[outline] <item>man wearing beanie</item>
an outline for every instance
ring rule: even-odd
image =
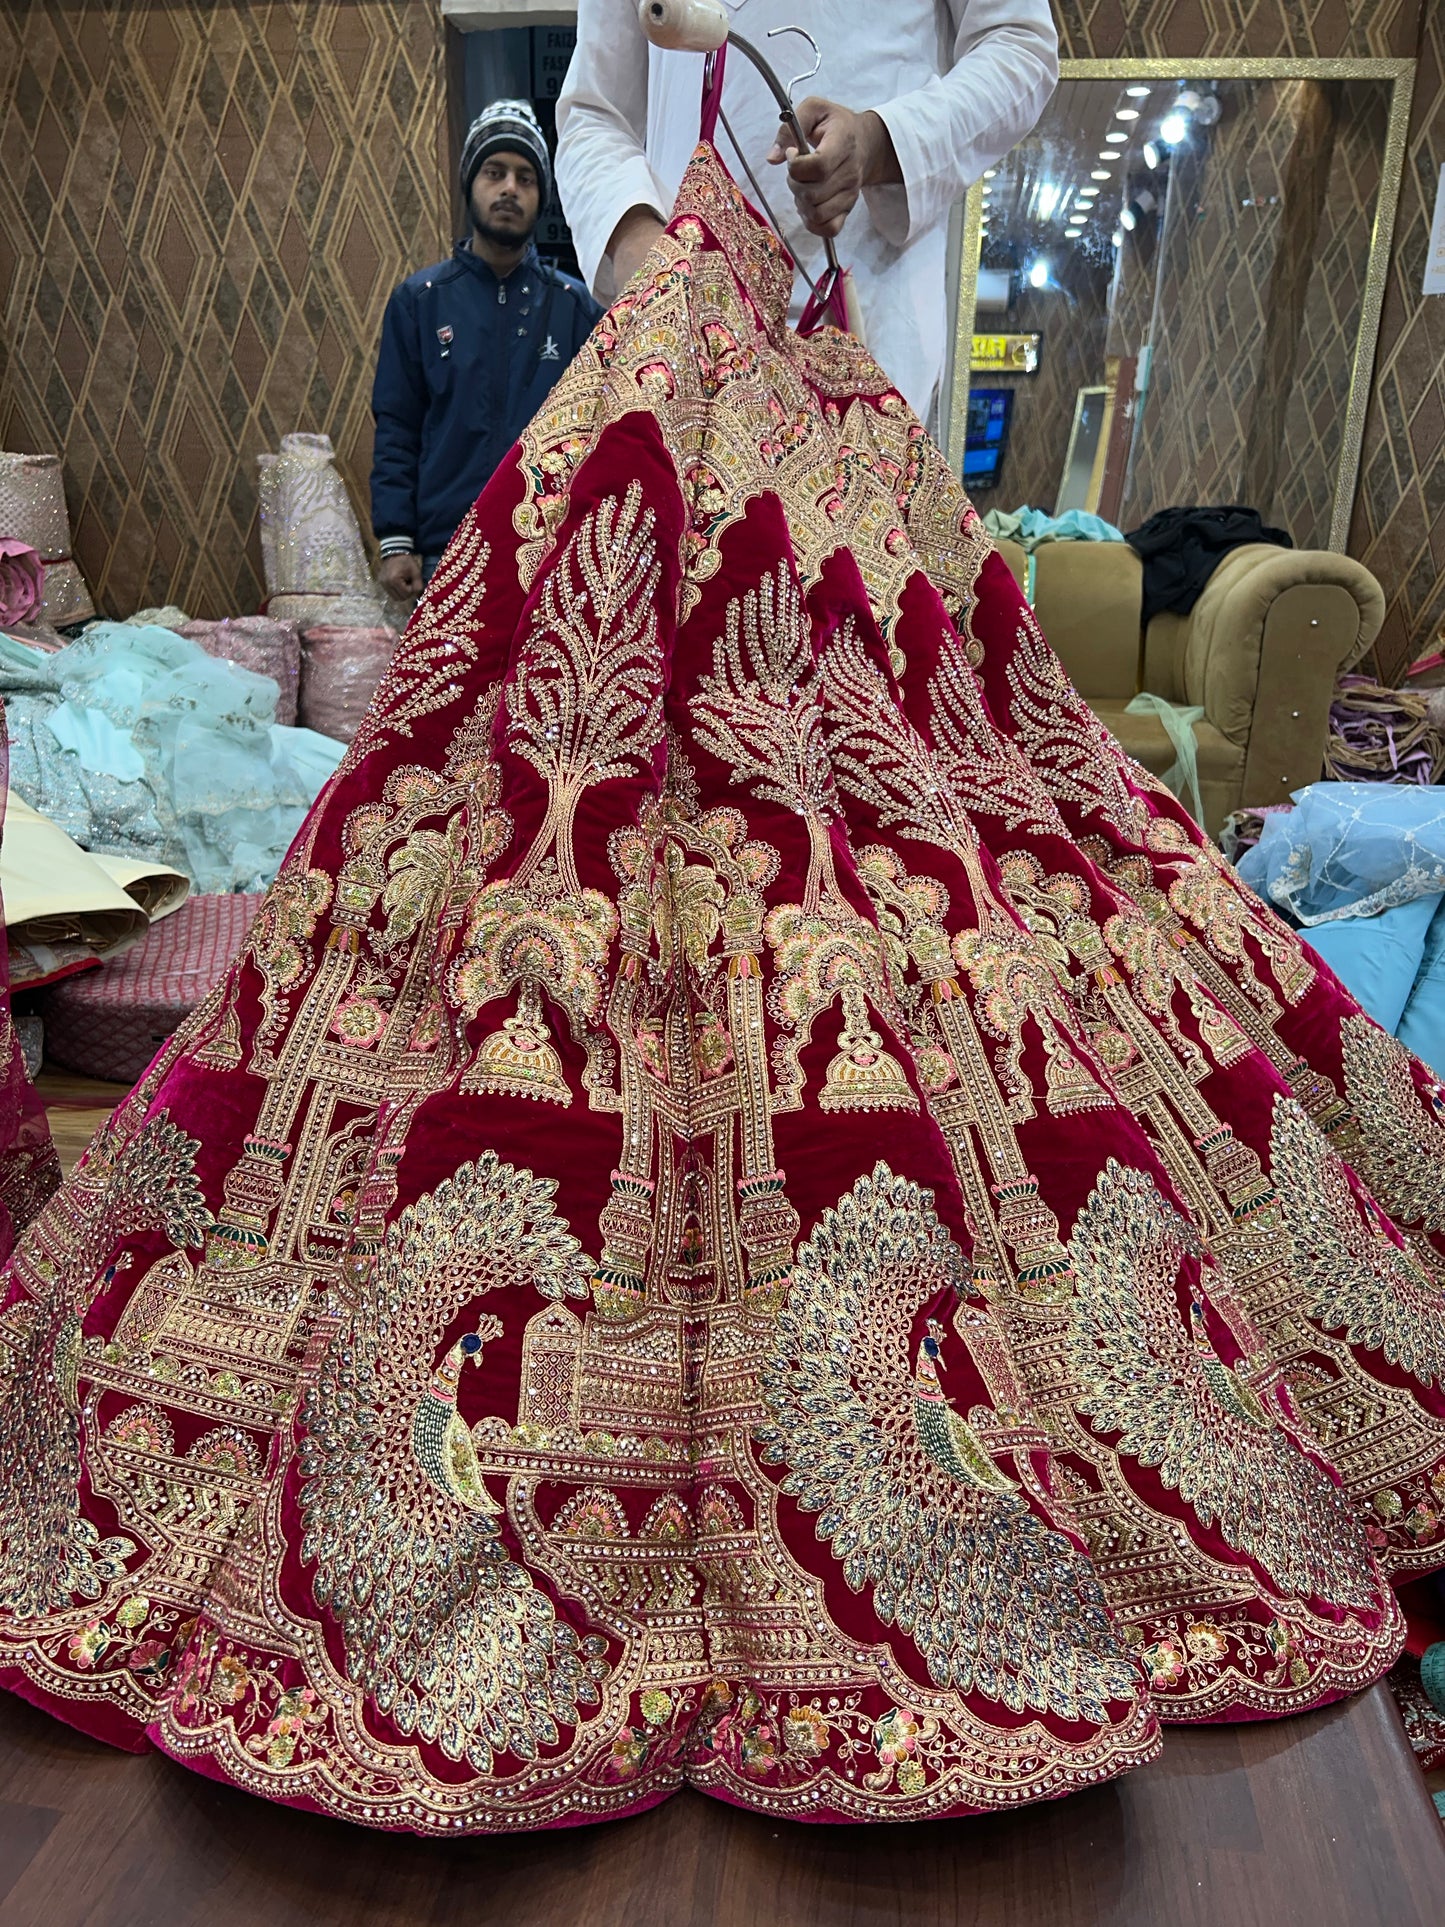
[[[499,99],[472,122],[460,161],[460,186],[472,229],[447,260],[421,270],[394,290],[386,308],[373,395],[376,430],[371,485],[372,523],[381,547],[381,581],[403,599],[417,596],[473,502],[591,330],[602,311],[582,284],[541,261],[531,237],[551,189],[551,166],[545,138],[528,102]]]

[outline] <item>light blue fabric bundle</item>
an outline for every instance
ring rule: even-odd
[[[50,655],[0,635],[0,686],[10,738],[10,785],[86,850],[152,859],[185,871],[199,894],[260,890],[268,886],[313,800],[344,752],[344,745],[310,731],[276,725],[277,684],[272,680],[210,656],[197,643],[159,626],[96,623],[69,647]]]
[[[1424,786],[1320,783],[1295,793],[1295,810],[1265,817],[1260,842],[1238,860],[1240,877],[1304,930],[1309,942],[1367,1012],[1445,1077],[1445,790]]]
[[[1342,918],[1363,916],[1445,890],[1445,789],[1410,785],[1321,782],[1294,793],[1295,810],[1266,817],[1259,843],[1240,858],[1239,872],[1252,889],[1306,928]]]

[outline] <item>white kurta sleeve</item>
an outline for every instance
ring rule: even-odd
[[[645,154],[647,110],[648,48],[637,19],[635,0],[579,0],[576,46],[556,109],[557,141],[556,168],[559,191],[583,275],[594,288],[609,241],[619,221],[631,209],[642,205],[666,221],[669,201]]]
[[[899,248],[939,222],[982,174],[1034,127],[1058,79],[1058,42],[1048,0],[947,0],[953,31],[952,67],[946,73],[875,109],[887,126],[902,173],[902,184],[868,188],[864,194],[871,220],[884,239]]]

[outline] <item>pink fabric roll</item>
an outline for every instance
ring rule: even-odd
[[[36,549],[19,538],[0,536],[0,626],[29,621],[40,609],[44,595],[44,566]]]
[[[279,688],[276,722],[289,726],[297,722],[300,669],[300,644],[295,625],[265,617],[243,617],[211,621],[190,621],[179,632],[196,642],[212,656],[230,661],[243,668],[274,679]]]
[[[389,665],[397,638],[392,630],[381,627],[316,626],[305,631],[302,637],[299,709],[301,723],[336,740],[349,742],[357,731],[373,693]]]

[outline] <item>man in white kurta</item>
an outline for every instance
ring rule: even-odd
[[[745,194],[755,197],[740,161],[746,158],[802,271],[815,281],[825,265],[821,235],[835,233],[840,257],[852,271],[867,345],[921,417],[928,420],[944,367],[947,320],[945,265],[949,211],[974,181],[1034,126],[1057,81],[1057,39],[1047,0],[726,0],[736,29],[761,50],[784,82],[812,64],[807,44],[796,36],[767,37],[770,29],[800,23],[814,36],[823,60],[799,104],[799,119],[815,153],[789,160],[781,143],[777,107],[759,75],[736,50],[728,60],[721,108],[735,140],[719,124],[717,148]],[[580,0],[577,45],[557,110],[559,187],[584,276],[603,299],[630,278],[661,229],[697,139],[703,58],[649,47],[637,20],[636,0]],[[801,277],[795,291],[795,314],[808,290]]]

